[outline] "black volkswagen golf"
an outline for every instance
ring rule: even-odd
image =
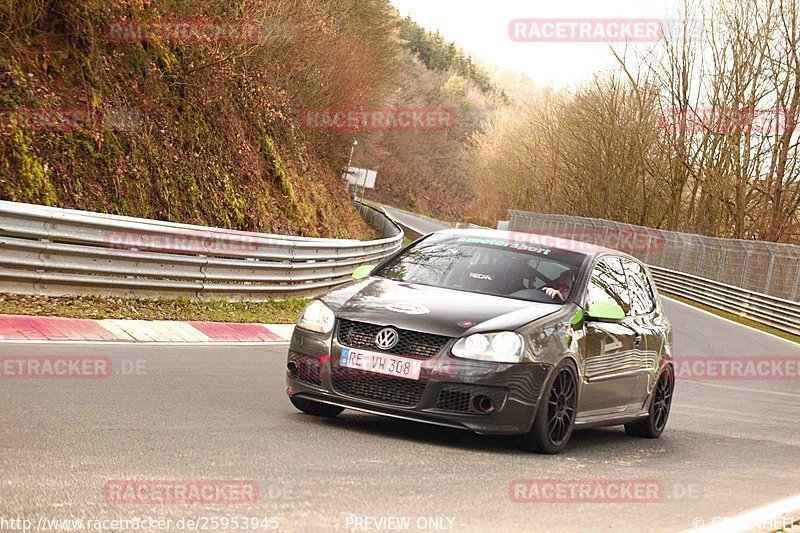
[[[670,327],[648,269],[634,258],[619,252],[584,243],[535,235],[488,230],[444,230],[424,236],[375,267],[365,266],[356,270],[353,281],[313,300],[302,314],[291,340],[287,366],[287,393],[296,408],[312,415],[332,417],[347,409],[470,430],[484,434],[520,434],[526,450],[556,454],[564,449],[574,429],[622,424],[629,435],[653,438],[660,436],[667,423],[674,386]]]

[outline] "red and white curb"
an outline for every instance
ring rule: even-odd
[[[227,323],[196,321],[183,322],[179,321],[107,320],[100,320],[12,315],[0,315],[0,341],[54,341],[109,342],[174,343],[286,343],[290,338],[295,325],[277,324]]]

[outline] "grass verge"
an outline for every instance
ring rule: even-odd
[[[0,293],[0,314],[10,314],[95,319],[116,319],[202,321],[250,323],[295,323],[307,302],[305,299],[291,299],[279,301],[251,302],[231,302],[223,300],[193,300],[186,298],[167,298],[161,299],[93,296],[63,297],[20,295]]]
[[[800,344],[800,336],[774,328],[736,314],[714,308],[683,297],[672,294],[664,291],[660,291],[663,295],[675,300],[700,309],[743,325],[745,325],[772,335]]]

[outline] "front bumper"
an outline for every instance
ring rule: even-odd
[[[458,359],[449,354],[450,343],[439,354],[425,361],[418,381],[346,369],[338,365],[342,349],[334,334],[322,335],[296,328],[289,347],[287,371],[287,391],[288,395],[381,415],[470,430],[481,434],[522,434],[530,430],[544,383],[553,365],[541,363],[504,364]],[[491,412],[480,410],[479,399],[490,399]]]

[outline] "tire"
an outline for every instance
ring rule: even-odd
[[[322,417],[331,418],[340,414],[344,409],[343,407],[335,406],[309,400],[304,398],[290,397],[291,403],[299,410],[307,414]]]
[[[628,435],[645,438],[658,438],[663,432],[666,426],[668,420],[674,388],[674,373],[671,366],[667,366],[659,376],[652,397],[648,417],[638,422],[623,425]]]
[[[565,449],[574,429],[574,423],[577,409],[578,387],[577,371],[570,360],[564,360],[552,371],[551,376],[546,383],[530,432],[523,436],[522,444],[524,449],[537,453],[552,454],[560,453]]]

